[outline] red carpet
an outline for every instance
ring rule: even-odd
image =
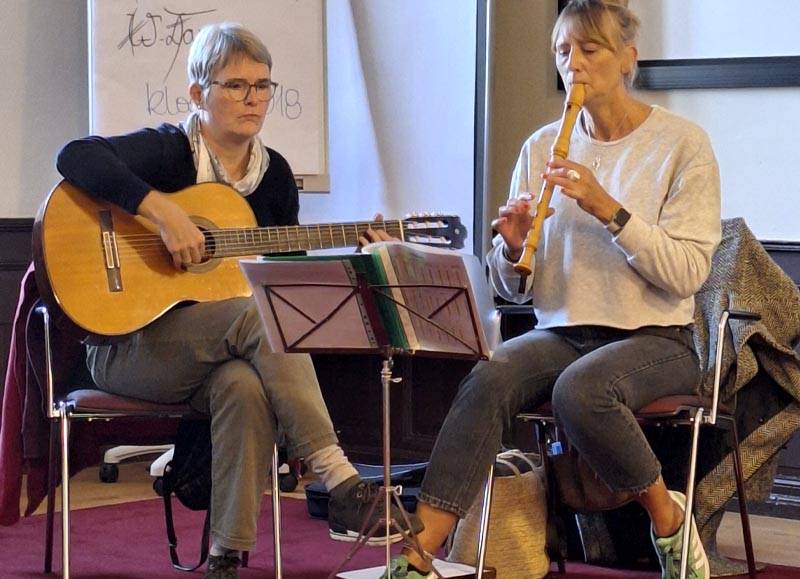
[[[203,576],[201,570],[188,574],[172,568],[166,541],[162,501],[155,499],[120,505],[74,511],[72,519],[72,576],[76,579],[197,579]],[[305,501],[285,497],[282,501],[283,568],[285,579],[324,579],[333,568],[343,561],[351,546],[328,539],[326,522],[312,519],[307,514]],[[57,529],[53,575],[43,575],[44,515],[24,519],[13,527],[0,527],[0,578],[31,578],[60,577],[60,535]],[[266,579],[274,577],[272,562],[271,508],[269,500],[264,500],[257,550],[250,555],[250,567],[241,571],[242,579]],[[179,552],[186,562],[192,562],[196,556],[203,514],[180,509],[176,516],[176,528],[179,539]],[[552,573],[548,577],[565,579],[592,578],[658,579],[659,573],[610,569],[567,563],[567,575]],[[384,559],[384,549],[364,547],[344,569],[356,569],[381,565]],[[771,565],[759,575],[759,579],[787,579],[800,576],[800,570]]]

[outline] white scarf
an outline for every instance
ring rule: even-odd
[[[220,182],[230,185],[245,197],[251,194],[259,185],[269,165],[270,160],[268,152],[258,135],[253,137],[250,148],[250,156],[245,176],[240,181],[232,182],[226,173],[222,164],[205,143],[202,136],[200,119],[198,112],[194,110],[184,122],[179,123],[179,126],[187,136],[192,151],[194,163],[197,171],[197,183],[214,182]]]

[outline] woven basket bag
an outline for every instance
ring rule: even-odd
[[[486,556],[486,566],[495,568],[498,579],[535,579],[544,577],[548,573],[550,561],[545,549],[547,518],[546,487],[543,468],[535,465],[531,458],[518,450],[511,450],[497,454]],[[456,527],[448,560],[471,565],[476,564],[478,534],[483,496],[479,495],[466,516]]]

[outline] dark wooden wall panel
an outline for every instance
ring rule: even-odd
[[[31,245],[32,219],[0,219],[0,367],[3,371],[2,375],[4,380],[7,366],[12,322],[17,304],[21,279],[27,269],[31,259]],[[2,398],[3,382],[0,382],[0,398]]]
[[[471,370],[472,362],[398,356],[394,359],[393,376],[402,380],[391,386],[391,453],[393,462],[426,460],[461,379]],[[383,359],[378,356],[314,356],[315,362],[323,392],[344,447],[352,460],[376,463],[382,460],[382,391],[380,375]],[[18,298],[19,283],[31,259],[32,219],[0,219],[0,357],[2,370],[6,368],[12,322]],[[781,454],[777,487],[784,487],[789,494],[792,488],[800,488],[800,432]],[[800,285],[800,242],[764,241],[764,246],[779,265]],[[531,325],[523,316],[510,316],[505,321],[511,334],[523,331]]]

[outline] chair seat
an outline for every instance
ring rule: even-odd
[[[659,398],[653,401],[641,408],[635,413],[637,417],[646,418],[651,418],[661,416],[674,416],[683,412],[699,408],[703,408],[710,411],[713,402],[711,397],[696,395],[677,395]],[[718,414],[731,415],[732,411],[729,406],[720,402],[718,405]]]
[[[81,389],[70,392],[67,398],[74,403],[73,414],[79,414],[88,413],[101,415],[105,414],[112,415],[129,414],[139,416],[184,416],[193,414],[202,415],[198,413],[187,402],[171,404],[151,402],[110,393],[97,389]]]
[[[710,410],[712,403],[711,397],[696,395],[676,395],[659,398],[649,403],[635,412],[636,418],[649,419],[664,417],[673,417],[685,412],[696,409],[701,407]],[[543,420],[547,421],[553,419],[552,403],[548,401],[543,404],[529,411],[518,413],[517,418],[524,420]],[[718,406],[718,414],[727,415],[733,415],[730,407],[720,402]]]

